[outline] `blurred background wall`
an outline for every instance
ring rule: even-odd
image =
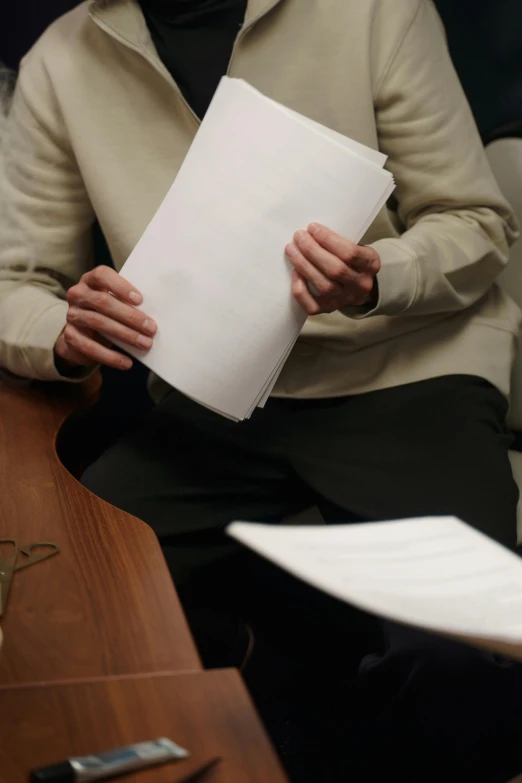
[[[482,135],[486,139],[503,126],[519,123],[522,128],[522,0],[436,0],[436,4],[444,22],[453,59],[473,110]]]

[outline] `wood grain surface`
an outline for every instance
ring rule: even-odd
[[[62,547],[59,555],[14,575],[7,611],[1,622],[4,639],[0,655],[0,687],[20,683],[33,683],[162,671],[200,670],[200,662],[155,534],[145,523],[111,507],[84,489],[61,464],[54,449],[57,433],[70,412],[95,401],[101,381],[96,377],[81,386],[9,388],[0,382],[0,538],[18,538],[21,545],[43,540],[53,541]]]
[[[201,783],[284,783],[286,779],[238,673],[231,670],[198,673],[117,678],[82,683],[5,689],[1,692],[0,729],[0,783],[27,783],[29,773],[32,769],[62,761],[72,755],[86,755],[164,736],[173,740],[191,752],[190,759],[117,778],[125,783],[178,783],[201,764],[215,757],[223,759],[214,769],[197,780]]]

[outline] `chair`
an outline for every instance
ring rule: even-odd
[[[522,123],[520,129],[520,137],[502,138],[494,141],[487,146],[486,150],[491,166],[503,193],[511,203],[522,225]],[[512,251],[511,262],[500,278],[501,285],[522,309],[522,239],[519,239]],[[511,407],[509,414],[509,424],[516,433],[522,433],[522,342],[520,343],[513,374]],[[510,456],[515,478],[522,492],[522,451],[511,451]],[[518,527],[519,541],[522,541],[522,500],[518,512]]]

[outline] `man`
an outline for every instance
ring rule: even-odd
[[[299,780],[373,780],[394,771],[404,779],[502,781],[522,770],[522,687],[518,667],[495,657],[387,624],[383,644],[368,641],[351,701],[337,693],[354,646],[348,627],[353,614],[261,566],[258,582],[221,532],[232,518],[277,522],[315,502],[328,523],[453,513],[508,546],[515,547],[517,493],[506,457],[510,439],[504,420],[520,312],[493,282],[506,263],[518,228],[488,169],[474,123],[452,67],[437,16],[429,0],[141,0],[103,0],[81,6],[51,27],[23,62],[5,142],[3,155],[0,306],[0,362],[8,372],[28,378],[78,380],[99,363],[125,370],[132,361],[110,347],[109,337],[148,349],[161,326],[150,319],[140,293],[109,267],[92,269],[90,226],[97,216],[119,270],[172,183],[223,72],[242,77],[273,99],[387,154],[397,183],[396,202],[378,216],[361,246],[355,246],[322,225],[298,226],[285,251],[294,268],[292,290],[309,320],[266,409],[239,426],[217,417],[154,380],[151,387],[158,404],[144,422],[88,469],[83,482],[96,493],[148,522],[157,532],[190,616],[209,607],[250,613],[257,601],[264,632],[295,647],[295,667],[302,657],[309,665],[306,692],[325,708],[301,734],[297,753],[308,761],[298,768]],[[306,754],[324,723],[339,735],[336,750]],[[319,672],[332,671],[327,692]],[[354,722],[342,720],[358,704]],[[333,741],[323,730],[320,743]]]

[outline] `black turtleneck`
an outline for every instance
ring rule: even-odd
[[[221,77],[226,73],[234,43],[245,16],[247,0],[139,0],[155,46],[162,61],[173,77],[185,98],[198,117],[203,118]]]

